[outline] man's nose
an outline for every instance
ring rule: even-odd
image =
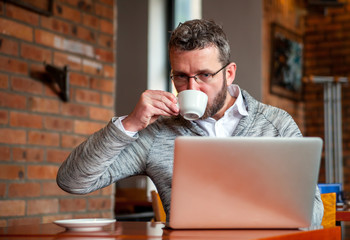
[[[188,82],[188,84],[187,89],[190,90],[199,90],[199,85],[196,80],[195,78],[197,77],[192,76],[194,77],[189,77]]]

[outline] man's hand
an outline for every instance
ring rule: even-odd
[[[176,104],[177,100],[173,94],[169,92],[158,90],[147,90],[143,92],[137,104],[132,113],[122,120],[123,125],[125,130],[134,132],[139,131],[145,128],[150,124],[154,122],[159,116],[167,116],[178,115],[179,110]]]

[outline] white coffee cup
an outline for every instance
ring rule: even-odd
[[[177,96],[178,100],[178,105],[180,110],[180,114],[187,120],[196,120],[203,116],[204,113],[206,109],[208,98],[208,96],[203,92],[196,90],[185,90],[180,92]]]

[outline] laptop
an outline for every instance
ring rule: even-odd
[[[170,216],[167,226],[173,229],[202,229],[206,228],[213,229],[241,228],[260,229],[270,228],[277,229],[289,229],[309,227],[311,222],[316,186],[318,179],[323,141],[319,138],[314,137],[292,138],[258,137],[229,137],[225,138],[203,137],[184,137],[175,138],[174,159]]]

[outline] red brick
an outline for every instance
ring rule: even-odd
[[[43,74],[44,73],[46,72],[45,67],[43,63],[34,63],[34,62],[30,64],[30,74],[33,78],[37,79],[41,79]],[[51,60],[50,62],[46,62],[47,64],[51,64],[52,62]],[[44,74],[45,77],[48,75]]]
[[[10,198],[23,197],[36,197],[40,196],[41,186],[40,188],[40,183],[35,183],[27,182],[25,183],[15,183],[9,184],[9,190],[8,195]]]
[[[42,94],[43,92],[43,83],[33,79],[21,77],[12,77],[11,80],[11,88],[16,91],[25,92],[36,94]]]
[[[85,75],[73,72],[71,72],[69,78],[70,76],[70,84],[73,85],[85,87],[88,87],[89,85],[89,77]]]
[[[101,192],[103,196],[110,196],[114,194],[114,189],[115,187],[113,183],[112,185],[110,185],[101,189],[102,190]]]
[[[16,19],[22,21],[31,25],[38,25],[39,19],[39,18],[38,14],[35,14],[35,13],[20,7],[14,6],[16,5],[7,4],[6,7],[6,14],[8,17]]]
[[[76,89],[75,92],[75,98],[77,102],[84,103],[96,104],[100,104],[100,97],[101,99],[100,93],[99,93],[95,91],[80,89]]]
[[[84,213],[74,214],[74,218],[80,219],[81,218],[101,218],[102,216],[100,212],[100,211],[96,213],[87,212],[89,213]]]
[[[36,199],[34,200],[29,200],[27,204],[27,215],[31,215],[46,214],[58,213],[58,200],[56,199]]]
[[[25,171],[24,166],[14,165],[8,165],[2,164],[0,170],[0,179],[4,180],[8,180],[23,179]]]
[[[80,104],[68,103],[63,103],[62,106],[62,114],[70,116],[82,117],[86,117],[88,114],[88,107]]]
[[[7,124],[8,122],[8,111],[6,110],[0,110],[0,124]]]
[[[79,134],[83,134],[90,135],[95,132],[99,130],[105,126],[105,124],[102,124],[94,122],[84,121],[76,120],[75,123],[75,130],[74,132]]]
[[[22,43],[21,48],[21,56],[24,58],[42,62],[50,62],[51,60],[51,51],[43,48],[28,44]]]
[[[80,11],[67,6],[61,4],[55,3],[53,7],[55,16],[59,16],[65,19],[73,21],[79,23],[81,20],[81,13]]]
[[[57,220],[67,219],[71,219],[74,218],[72,214],[58,214],[60,215],[54,214],[56,215],[52,215],[42,216],[42,223],[51,223]]]
[[[87,139],[84,137],[72,135],[62,135],[61,140],[61,146],[64,148],[74,148],[76,147],[84,141]]]
[[[28,134],[28,143],[31,144],[45,146],[59,146],[59,134],[55,133],[43,132],[34,131],[30,131]]]
[[[43,117],[39,115],[25,113],[15,112],[10,112],[10,125],[14,127],[19,127],[32,128],[41,129],[43,126]]]
[[[113,6],[114,4],[114,0],[101,0],[99,1],[107,5]]]
[[[9,55],[18,56],[18,52],[19,46],[18,42],[10,39],[4,38],[0,38],[1,43],[0,46],[0,53],[8,54]]]
[[[109,19],[109,20],[113,20],[114,14],[114,8],[113,8],[106,6],[105,6],[101,4],[95,3],[95,11],[96,15]]]
[[[42,192],[42,196],[66,196],[70,195],[70,194],[66,192],[59,188],[59,187],[55,181],[53,182],[44,182],[42,183],[42,187],[43,191]]]
[[[114,217],[113,213],[110,211],[105,211],[101,212],[101,218],[105,218],[109,219]]]
[[[0,233],[4,233],[6,231],[4,229],[6,228],[3,228],[8,226],[7,221],[4,217],[4,220],[0,219],[0,227],[2,227],[2,230],[1,228]],[[0,2],[0,14],[2,9],[1,8],[1,6],[2,2]]]
[[[97,189],[99,190],[96,190],[85,195],[87,197],[96,196],[100,196],[101,194],[101,189]]]
[[[106,77],[110,78],[114,78],[115,76],[115,68],[112,66],[108,65],[104,65],[103,70],[104,68],[104,74],[102,74]]]
[[[57,52],[55,52],[54,55],[54,64],[59,67],[64,67],[65,65],[69,65],[69,68],[72,70],[81,70],[82,62],[81,58],[73,55]]]
[[[96,61],[93,61],[84,59],[83,62],[83,70],[84,72],[96,75],[100,75],[102,74],[102,70],[103,66],[102,64]]]
[[[52,47],[56,47],[59,48],[55,45],[58,45],[63,39],[60,37],[54,34],[43,30],[37,29],[35,31],[35,42],[41,44]]]
[[[114,61],[114,55],[113,51],[109,50],[106,50],[98,48],[96,49],[95,50],[96,59],[107,62],[109,62],[113,63]]]
[[[54,100],[46,98],[35,97],[31,97],[28,99],[29,103],[29,109],[36,112],[53,113],[59,113],[59,106],[60,100]]]
[[[26,162],[42,162],[44,159],[44,150],[41,148],[27,148],[21,147],[19,148],[13,148],[13,161]]]
[[[0,198],[5,198],[6,192],[6,185],[8,184],[4,183],[0,183]]]
[[[102,91],[107,92],[113,93],[115,91],[114,87],[114,83],[113,80],[109,80],[94,78],[92,78],[91,81],[91,88],[94,89]]]
[[[25,201],[23,200],[0,200],[0,217],[20,216],[24,216],[25,214]]]
[[[71,24],[68,23],[64,21],[50,17],[47,17],[41,16],[41,26],[43,26],[43,27],[53,31],[67,35],[71,35]]]
[[[111,199],[108,197],[106,198],[93,198],[89,199],[89,210],[106,210],[110,209],[112,205],[111,203]]]
[[[28,179],[39,179],[43,180],[44,179],[49,180],[47,179],[55,180],[57,175],[58,167],[59,166],[40,165],[29,165],[31,166],[27,166],[27,171]]]
[[[331,8],[327,8],[327,15],[329,14],[334,16],[335,17],[341,15],[339,16],[345,15],[347,15],[343,13],[346,13],[346,8],[342,7],[336,8],[338,7],[333,8],[329,7]],[[337,19],[333,20],[337,22],[339,19],[335,18]],[[347,20],[345,19],[344,19],[345,21]]]
[[[17,109],[25,109],[26,107],[26,98],[27,97],[16,94],[1,92],[0,93],[0,107],[7,107]]]
[[[59,131],[71,132],[73,129],[73,120],[69,119],[62,118],[56,117],[46,117],[45,120],[45,128],[50,130]]]
[[[98,38],[98,44],[103,47],[110,48],[114,48],[114,41],[112,36],[104,34],[100,34]]]
[[[9,219],[8,222],[8,226],[12,226],[25,225],[37,225],[41,223],[41,218],[39,217],[24,217],[26,218],[21,218]]]
[[[0,33],[18,38],[22,39],[23,40],[32,42],[33,40],[33,31],[32,27],[28,27],[27,25],[21,24],[11,20],[3,19],[5,18],[0,18]]]
[[[0,143],[13,144],[25,144],[26,142],[26,132],[23,130],[19,130],[3,128],[0,128]]]
[[[5,89],[7,89],[9,85],[8,80],[8,75],[2,74],[0,74],[0,88]]]
[[[0,70],[10,72],[22,74],[27,74],[28,72],[28,66],[26,62],[10,58],[6,57],[1,57],[0,55]]]
[[[102,105],[106,107],[113,107],[114,105],[114,99],[113,95],[106,94],[102,94]]]
[[[85,13],[83,13],[83,20],[82,20],[84,25],[91,28],[98,29],[99,27],[99,19],[96,17],[92,15]]]
[[[47,162],[60,163],[61,163],[67,158],[71,151],[64,150],[52,149],[48,149],[47,152]]]
[[[0,146],[0,161],[9,161],[11,158],[10,152],[10,148],[7,146]]]
[[[112,35],[114,34],[114,30],[113,23],[109,21],[103,20],[101,18],[100,23],[100,28],[101,32],[106,33]]]
[[[91,43],[95,43],[96,41],[96,33],[93,31],[89,29],[82,27],[78,26],[72,29],[74,29],[73,35],[74,35],[80,39]]]
[[[114,111],[113,111],[109,109],[102,108],[96,107],[90,107],[90,114],[89,114],[91,119],[96,120],[104,121],[108,122],[114,115]]]
[[[63,212],[78,212],[85,211],[87,206],[86,199],[74,198],[72,199],[60,199],[59,203],[60,205],[60,211]]]
[[[81,10],[84,11],[88,12],[92,12],[93,10],[93,2],[96,0],[63,0],[60,2],[63,2],[72,6],[76,7]]]

